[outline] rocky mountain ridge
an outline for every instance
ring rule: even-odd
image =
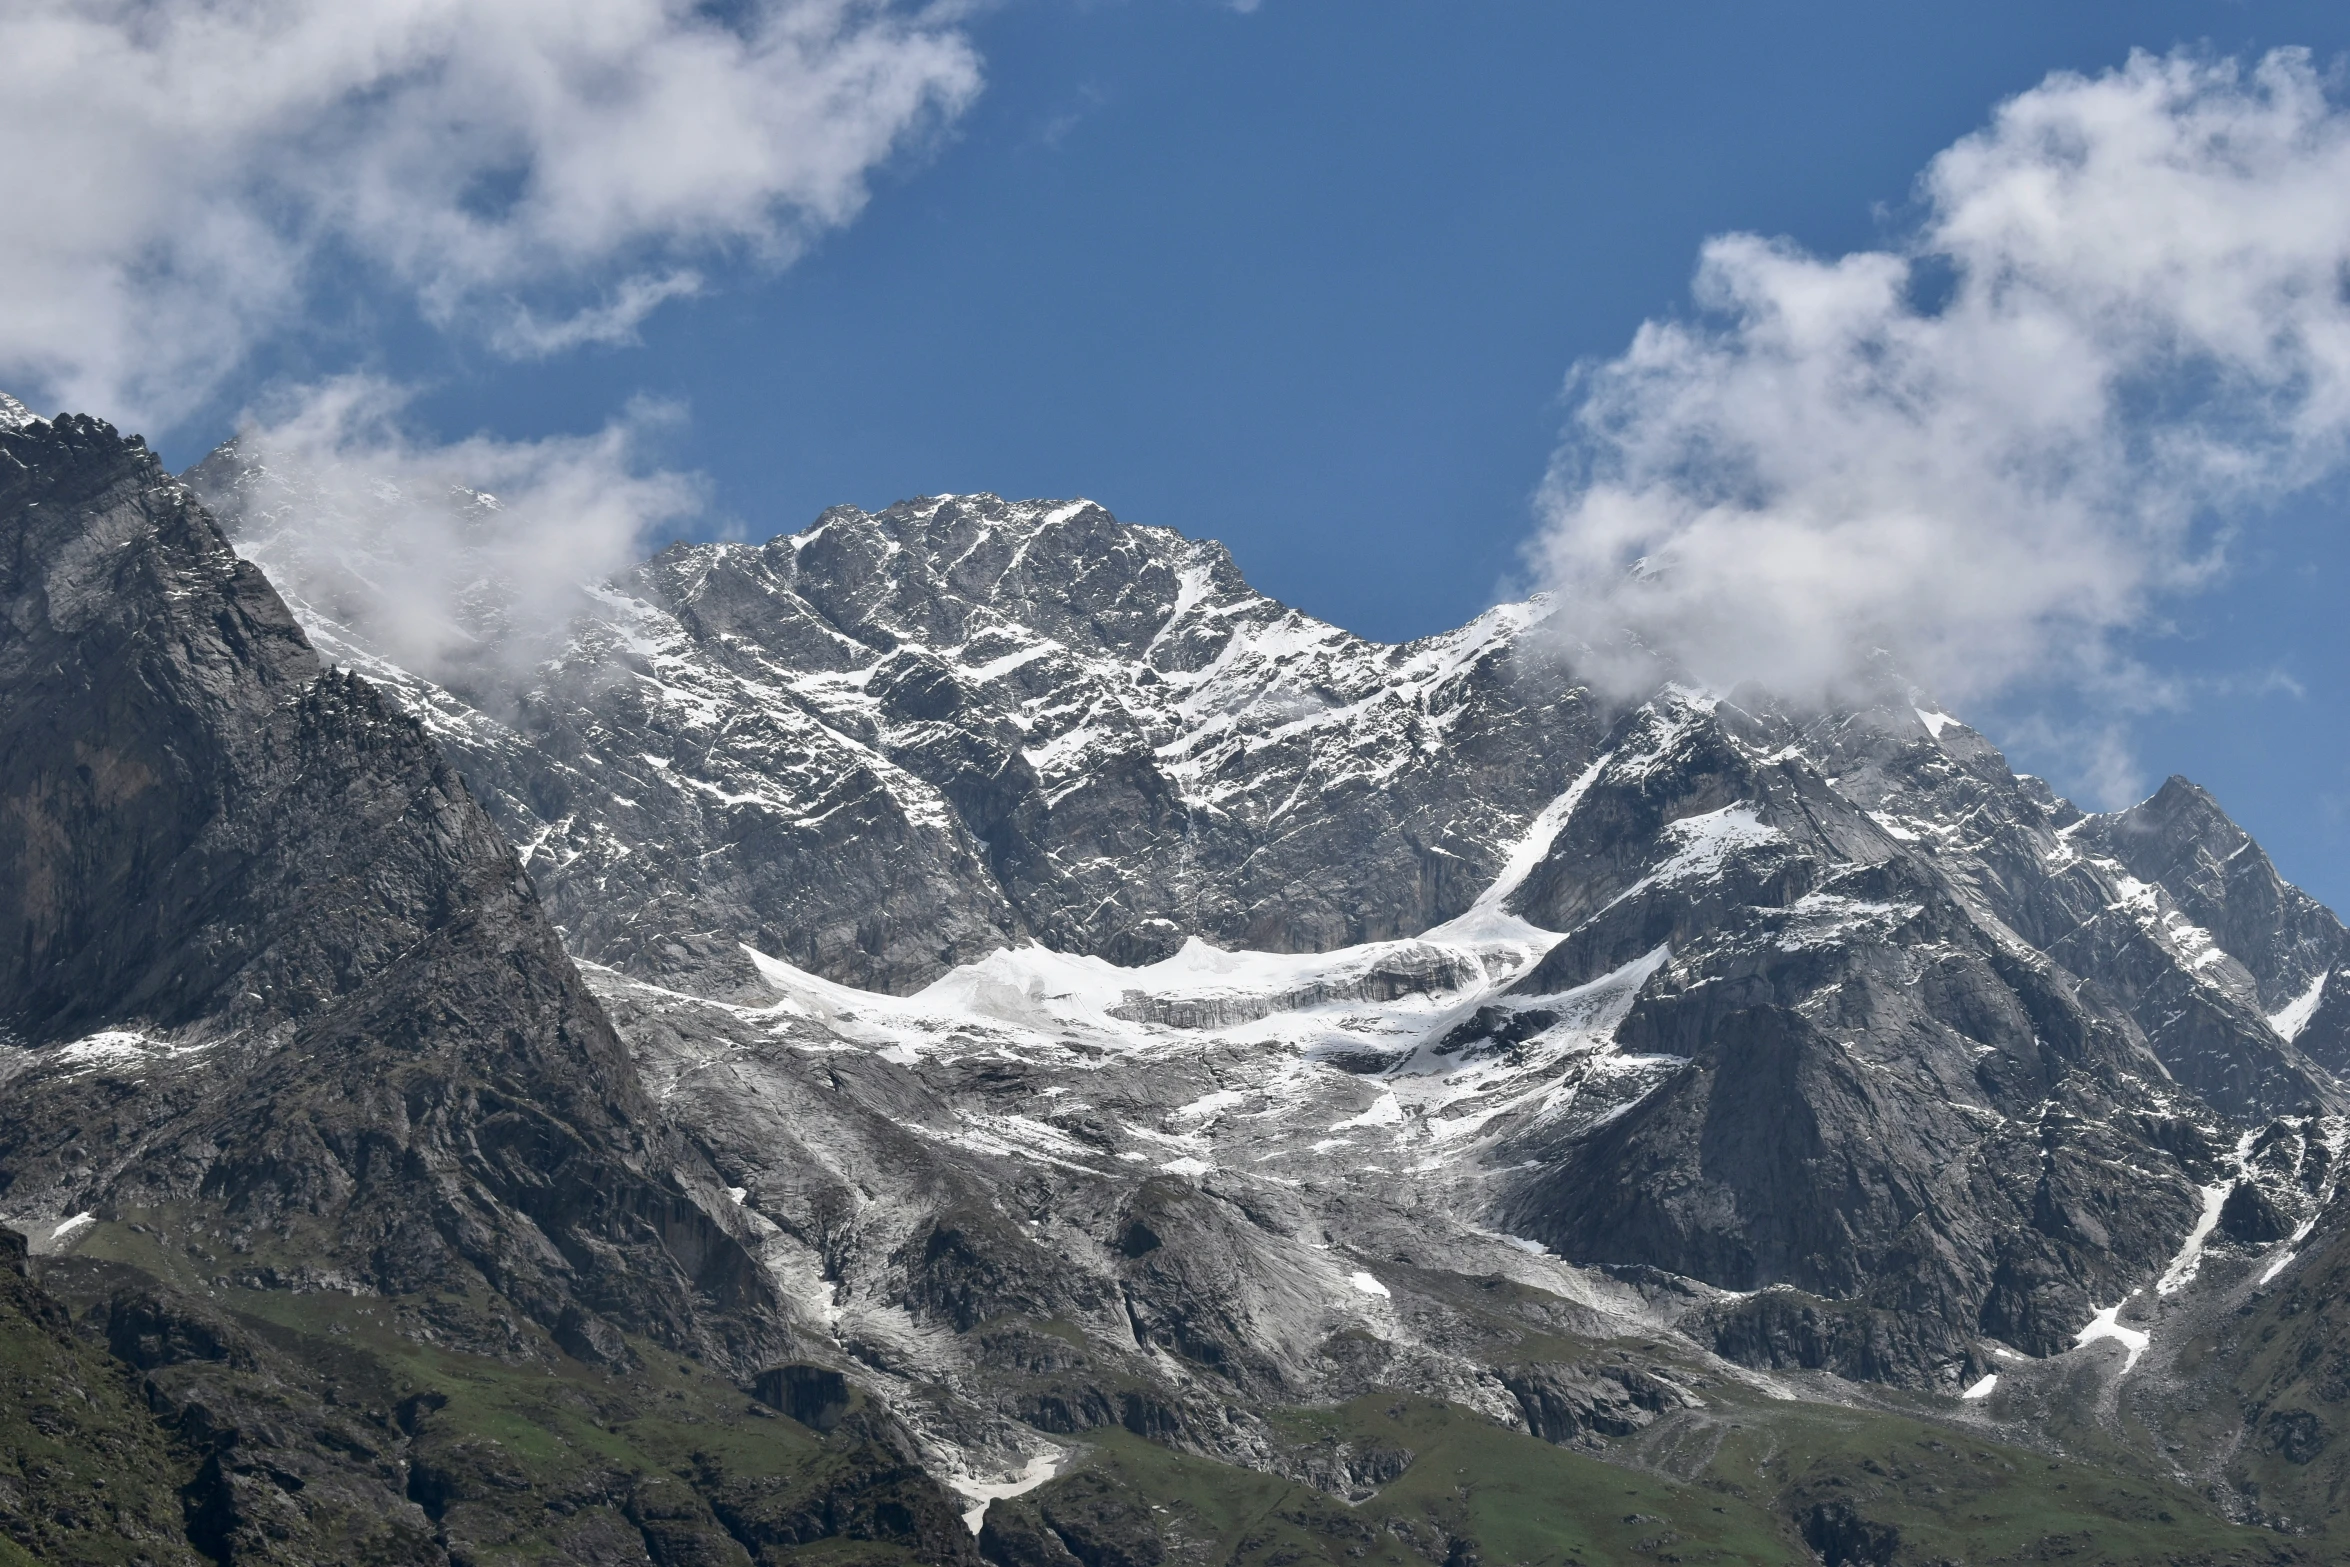
[[[1599,718],[1564,669],[1515,657],[1536,609],[1505,605],[1458,632],[1397,649],[1371,644],[1253,592],[1220,546],[1121,523],[1095,504],[943,496],[867,514],[845,507],[766,545],[679,546],[595,593],[549,658],[528,671],[455,662],[439,682],[390,661],[341,539],[396,527],[397,509],[315,532],[317,486],[226,447],[189,476],[301,605],[320,643],[398,692],[453,753],[546,889],[577,952],[654,977],[727,962],[741,939],[830,979],[903,992],[1003,945],[1029,941],[1132,963],[1166,957],[1194,933],[1228,946],[1302,952],[1414,933],[1467,907],[1530,820],[1580,770]],[[501,630],[488,610],[473,625],[493,645]]]
[[[193,1547],[217,1560],[953,1560],[1026,1563],[1473,1558],[1508,1538],[1525,1559],[1916,1560],[2020,1550],[2002,1507],[2088,1529],[2111,1560],[2290,1560],[2333,1503],[2331,1331],[2308,1320],[2337,1264],[2350,937],[2184,779],[2128,812],[2083,814],[1906,690],[1827,716],[1678,686],[1611,704],[1574,681],[1571,641],[1536,602],[1402,648],[1366,643],[1253,593],[1221,549],[1074,503],[957,496],[833,513],[766,545],[681,546],[579,594],[553,637],[486,575],[455,610],[470,639],[425,670],[403,665],[347,544],[394,521],[327,514],[349,498],[229,447],[177,483],[103,425],[0,409],[12,597],[0,665],[19,952],[6,979],[8,1088],[28,1107],[0,1146],[0,1201],[62,1313],[140,1378],[185,1461]],[[1541,1526],[1485,1476],[1524,1473],[1535,1494],[1587,1498]],[[2037,1455],[2094,1468],[2077,1497],[2040,1490]],[[1651,1487],[1618,1536],[1585,1535],[1627,1485]],[[467,528],[496,528],[494,501],[446,497]]]
[[[1464,1062],[1538,1054],[1553,1110],[1479,1145],[1484,1160],[1542,1171],[1480,1211],[1581,1261],[1655,1266],[1726,1290],[1783,1284],[1892,1315],[1946,1379],[1979,1370],[1972,1334],[2047,1354],[2131,1280],[2157,1270],[2196,1221],[2212,1161],[2216,1121],[2336,1112],[2340,1035],[2313,1022],[2350,938],[2184,780],[2129,813],[2088,817],[2022,777],[1962,723],[1892,696],[1869,710],[1811,719],[1672,688],[1618,713],[1575,684],[1542,604],[1504,606],[1459,632],[1397,649],[1366,644],[1248,592],[1219,548],[1117,523],[1095,505],[933,497],[870,515],[843,508],[765,546],[679,546],[612,589],[522,688],[470,705],[449,688],[373,665],[442,736],[526,844],[579,950],[633,976],[736,1001],[759,999],[732,954],[756,953],[818,976],[901,985],[937,973],[953,946],[909,977],[831,939],[853,912],[871,929],[955,926],[962,904],[894,902],[860,874],[796,880],[785,901],[760,902],[731,868],[772,828],[817,834],[797,852],[853,866],[881,838],[901,879],[981,897],[980,939],[1166,966],[1184,940],[1270,954],[1352,951],[1418,972],[1381,983],[1425,999],[1432,1015],[1329,1038],[1320,990],[1216,1001],[1137,990],[1123,1016],[1199,1025],[1288,1016],[1293,1047],[1358,1072],[1456,1081],[1422,1116],[1491,1098]],[[264,560],[289,554],[282,524],[301,482],[226,452],[196,475]],[[1435,940],[1406,955],[1370,943],[1441,932],[1475,907],[1519,923],[1512,959]],[[1767,1037],[1776,1080],[1736,1079],[1732,1119],[1807,1133],[1714,1156],[1720,1070],[1756,1071]],[[650,877],[677,936],[660,955],[618,935]],[[1597,992],[1621,995],[1598,1050],[1562,1019]],[[862,768],[859,798],[895,808],[887,830],[843,807],[839,779]],[[1585,1092],[1586,1058],[1654,1063]],[[366,627],[321,620],[320,633],[363,651]],[[1279,893],[1248,892],[1262,864]]]

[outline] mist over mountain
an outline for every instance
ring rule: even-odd
[[[2337,1449],[2350,934],[2185,778],[2122,812],[2082,812],[1892,674],[1836,708],[1670,682],[1626,696],[1585,683],[1551,601],[1508,605],[1421,643],[1372,644],[1257,594],[1221,548],[1078,501],[947,495],[825,515],[768,543],[682,545],[539,601],[516,648],[518,591],[477,487],[441,491],[453,546],[430,667],[356,547],[370,496],[234,442],[179,479],[106,424],[0,404],[0,861],[11,937],[0,973],[0,1211],[24,1249],[0,1279],[0,1345],[26,1393],[0,1421],[0,1533],[43,1560],[740,1562],[1805,1561],[2329,1561]]]

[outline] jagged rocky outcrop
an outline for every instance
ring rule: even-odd
[[[1718,1346],[1757,1363],[1822,1365],[1877,1379],[1925,1361],[1969,1379],[1991,1369],[1976,1335],[2039,1355],[2061,1350],[2096,1309],[2159,1270],[2195,1222],[2222,1151],[2204,1128],[2212,1109],[2243,1117],[2342,1107],[2341,1089],[2265,1020],[2247,970],[2151,884],[2096,851],[2114,838],[2150,838],[2141,816],[2084,817],[2010,774],[1995,753],[1954,723],[1890,711],[1823,725],[1724,702],[1670,700],[1631,717],[1514,905],[1535,924],[1568,933],[1515,988],[1536,998],[1572,991],[1655,955],[1654,967],[1612,1037],[1618,1051],[1648,1061],[1642,1093],[1585,1122],[1538,1123],[1506,1150],[1536,1170],[1503,1205],[1513,1226],[1583,1260],[1656,1265],[1738,1291],[1786,1285],[1811,1296],[1800,1331],[1766,1330],[1767,1300],[1722,1319]],[[2273,900],[2233,934],[2262,956],[2341,928]],[[2202,861],[2177,852],[2149,870],[2179,878]]]
[[[535,1322],[589,1345],[621,1328],[716,1356],[757,1359],[756,1313],[716,1314],[705,1302],[753,1303],[764,1285],[738,1239],[698,1201],[602,1010],[581,984],[512,853],[419,728],[358,678],[324,666],[259,570],[236,557],[200,505],[135,441],[84,418],[0,432],[0,616],[0,859],[12,872],[0,890],[0,1012],[12,1113],[0,1138],[8,1212],[52,1222],[83,1212],[155,1215],[164,1245],[225,1231],[223,1268],[401,1292],[482,1279]]]

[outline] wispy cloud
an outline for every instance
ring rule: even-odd
[[[1722,687],[1752,678],[1794,698],[1832,698],[1885,649],[1927,686],[1965,703],[2050,679],[2140,702],[2160,701],[2121,649],[2165,601],[2222,571],[2230,526],[2342,463],[2350,433],[2350,124],[2305,53],[2282,50],[2256,62],[2142,54],[2108,75],[2053,75],[1933,161],[1919,182],[1919,219],[1905,244],[1827,259],[1747,234],[1716,238],[1703,249],[1691,317],[1645,324],[1624,356],[1575,373],[1571,427],[1544,490],[1545,525],[1532,554],[1595,674],[1628,691],[1671,669]],[[2111,784],[2129,768],[2104,741],[2085,769]]]
[[[585,345],[617,345],[637,342],[637,328],[661,304],[673,298],[690,297],[703,291],[703,279],[697,271],[685,270],[658,276],[643,274],[626,278],[601,301],[553,321],[543,321],[529,306],[517,303],[509,320],[491,331],[492,347],[515,358],[543,358]]]
[[[968,104],[981,82],[977,55],[948,10],[899,8],[886,0],[749,0],[722,8],[659,0],[0,0],[0,101],[10,109],[0,170],[0,252],[9,305],[0,314],[0,379],[120,419],[169,422],[198,402],[264,337],[299,324],[323,267],[348,268],[413,300],[428,318],[523,355],[625,338],[660,300],[691,291],[692,260],[721,253],[787,261],[813,235],[856,215],[875,166]]]
[[[1058,149],[1074,130],[1109,101],[1109,92],[1098,83],[1088,82],[1079,85],[1066,105],[1042,119],[1031,138],[1031,144],[1048,149]]]

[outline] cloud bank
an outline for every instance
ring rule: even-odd
[[[1644,324],[1626,354],[1570,378],[1571,426],[1540,498],[1545,522],[1531,556],[1596,676],[1628,693],[1671,673],[1723,689],[1754,679],[1796,700],[1828,700],[1863,679],[1875,649],[1952,702],[1981,701],[2040,680],[2127,694],[2135,677],[2117,639],[2222,568],[2230,525],[2341,465],[2350,435],[2350,123],[2305,53],[2281,50],[2255,62],[2141,54],[2104,76],[2056,75],[1998,108],[1987,126],[1938,155],[1918,183],[1920,217],[1905,244],[1828,259],[1746,234],[1718,237],[1704,246],[1690,318]]]
[[[698,512],[702,499],[696,479],[646,466],[644,443],[672,412],[639,404],[594,435],[516,442],[481,436],[448,445],[412,440],[398,422],[407,394],[387,381],[356,374],[300,390],[270,417],[248,421],[231,447],[191,475],[199,492],[227,522],[240,552],[263,568],[330,652],[347,658],[360,650],[496,708],[530,683],[535,664],[556,652],[576,617],[595,609],[591,590],[638,559],[647,536]]]
[[[860,210],[875,166],[970,102],[981,80],[975,51],[943,10],[905,10],[885,0],[745,0],[719,7],[680,0],[0,0],[0,146],[0,382],[127,421],[166,424],[197,406],[261,339],[299,323],[328,272],[399,290],[432,322],[474,330],[501,351],[525,356],[627,338],[649,310],[700,285],[689,260],[721,253],[779,261]]]

